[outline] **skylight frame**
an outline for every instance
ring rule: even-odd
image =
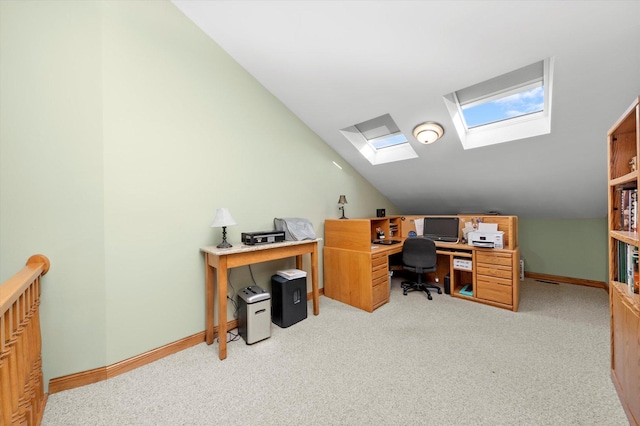
[[[417,158],[418,156],[404,133],[400,130],[389,113],[384,115],[356,124],[340,130],[340,132],[372,165],[376,165]],[[382,147],[376,147],[375,144],[391,137],[397,137],[402,136],[406,141],[391,145]],[[373,127],[366,128],[366,124],[373,123]],[[376,131],[385,128],[387,132]]]
[[[478,126],[467,127],[457,93],[453,92],[444,96],[444,101],[449,112],[464,149],[471,149],[538,136],[551,133],[551,125],[552,95],[554,58],[550,57],[542,61],[542,74],[543,100],[544,106],[542,111],[531,113]],[[526,87],[527,84],[534,84],[541,79],[536,78],[524,83],[510,87],[505,87],[501,90],[497,90],[490,94],[468,101],[464,105],[474,102],[479,102],[483,99],[499,97],[501,93],[512,91],[518,92],[518,88]]]

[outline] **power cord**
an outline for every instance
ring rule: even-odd
[[[228,291],[227,298],[231,303],[234,307],[233,317],[238,318],[239,306],[236,301],[236,294],[237,292],[231,280],[231,268],[227,272],[227,278],[228,288],[231,292]],[[241,336],[240,336],[238,332],[233,331],[238,329],[236,328],[227,331],[227,343],[233,342],[239,340]],[[219,335],[215,340],[219,342]]]
[[[233,342],[239,340],[240,338],[240,336],[238,332],[233,332],[233,330],[237,330],[237,328],[230,331],[227,331],[227,343]],[[231,336],[230,338],[228,337]]]
[[[231,269],[227,270],[228,275],[227,277],[228,287],[230,287],[232,291],[231,295],[227,294],[227,299],[233,304],[234,308],[233,316],[234,318],[238,318],[239,306],[236,300],[237,291],[233,285],[231,281]]]
[[[233,285],[231,279],[231,269],[228,269],[227,273],[227,277],[228,287],[231,287],[232,293],[227,295],[227,299],[233,304],[234,308],[233,314],[234,318],[238,318],[239,306],[236,300],[237,291]],[[234,331],[239,329],[235,328],[227,331],[227,343],[233,342],[239,340],[241,336],[238,331],[234,332]],[[253,285],[257,285],[252,270],[251,265],[248,265],[251,278]],[[219,341],[219,337],[215,340]]]
[[[227,343],[233,342],[239,340],[241,336],[240,336],[238,332],[235,332],[233,331],[238,329],[236,328],[227,331]],[[219,336],[214,340],[217,341],[219,344]]]
[[[253,284],[253,285],[257,285],[255,280],[251,266],[251,264],[248,265],[248,266],[251,277]]]
[[[239,306],[236,300],[236,294],[237,292],[234,286],[232,285],[231,280],[231,269],[229,269],[228,272],[228,284],[234,292],[230,296],[228,293],[227,297],[234,306],[235,309],[233,314],[234,318],[238,318]],[[248,265],[249,270],[251,277],[251,278],[253,285],[257,285],[252,271],[251,265]]]

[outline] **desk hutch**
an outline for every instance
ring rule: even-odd
[[[330,219],[325,221],[324,268],[324,295],[364,310],[371,312],[389,301],[389,256],[402,251],[402,243],[391,245],[381,245],[371,244],[380,228],[388,239],[403,240],[415,229],[415,220],[423,220],[424,215],[358,219]],[[460,222],[460,236],[466,223],[477,217],[484,223],[497,223],[499,231],[504,231],[504,249],[479,248],[462,243],[448,243],[436,242],[438,259],[437,277],[442,284],[447,273],[450,277],[451,296],[511,310],[517,312],[519,301],[519,249],[517,239],[517,216],[458,215]],[[472,260],[472,270],[460,269],[455,259]],[[459,293],[466,284],[472,284],[472,296]]]

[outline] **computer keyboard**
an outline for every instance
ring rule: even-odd
[[[375,244],[386,245],[391,245],[400,243],[402,241],[396,240],[373,240],[374,245]]]

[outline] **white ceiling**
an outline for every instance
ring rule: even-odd
[[[640,1],[300,1],[205,1],[173,0],[174,4],[347,161],[406,214],[442,214],[495,211],[526,217],[594,218],[607,216],[606,131],[640,93]],[[552,134],[464,151],[444,104],[443,95],[551,56],[555,57]],[[437,121],[446,129],[444,137],[432,145],[421,145],[410,136],[411,143],[420,157],[416,159],[372,166],[338,130],[389,112],[403,133],[410,135],[414,126],[425,121]]]

